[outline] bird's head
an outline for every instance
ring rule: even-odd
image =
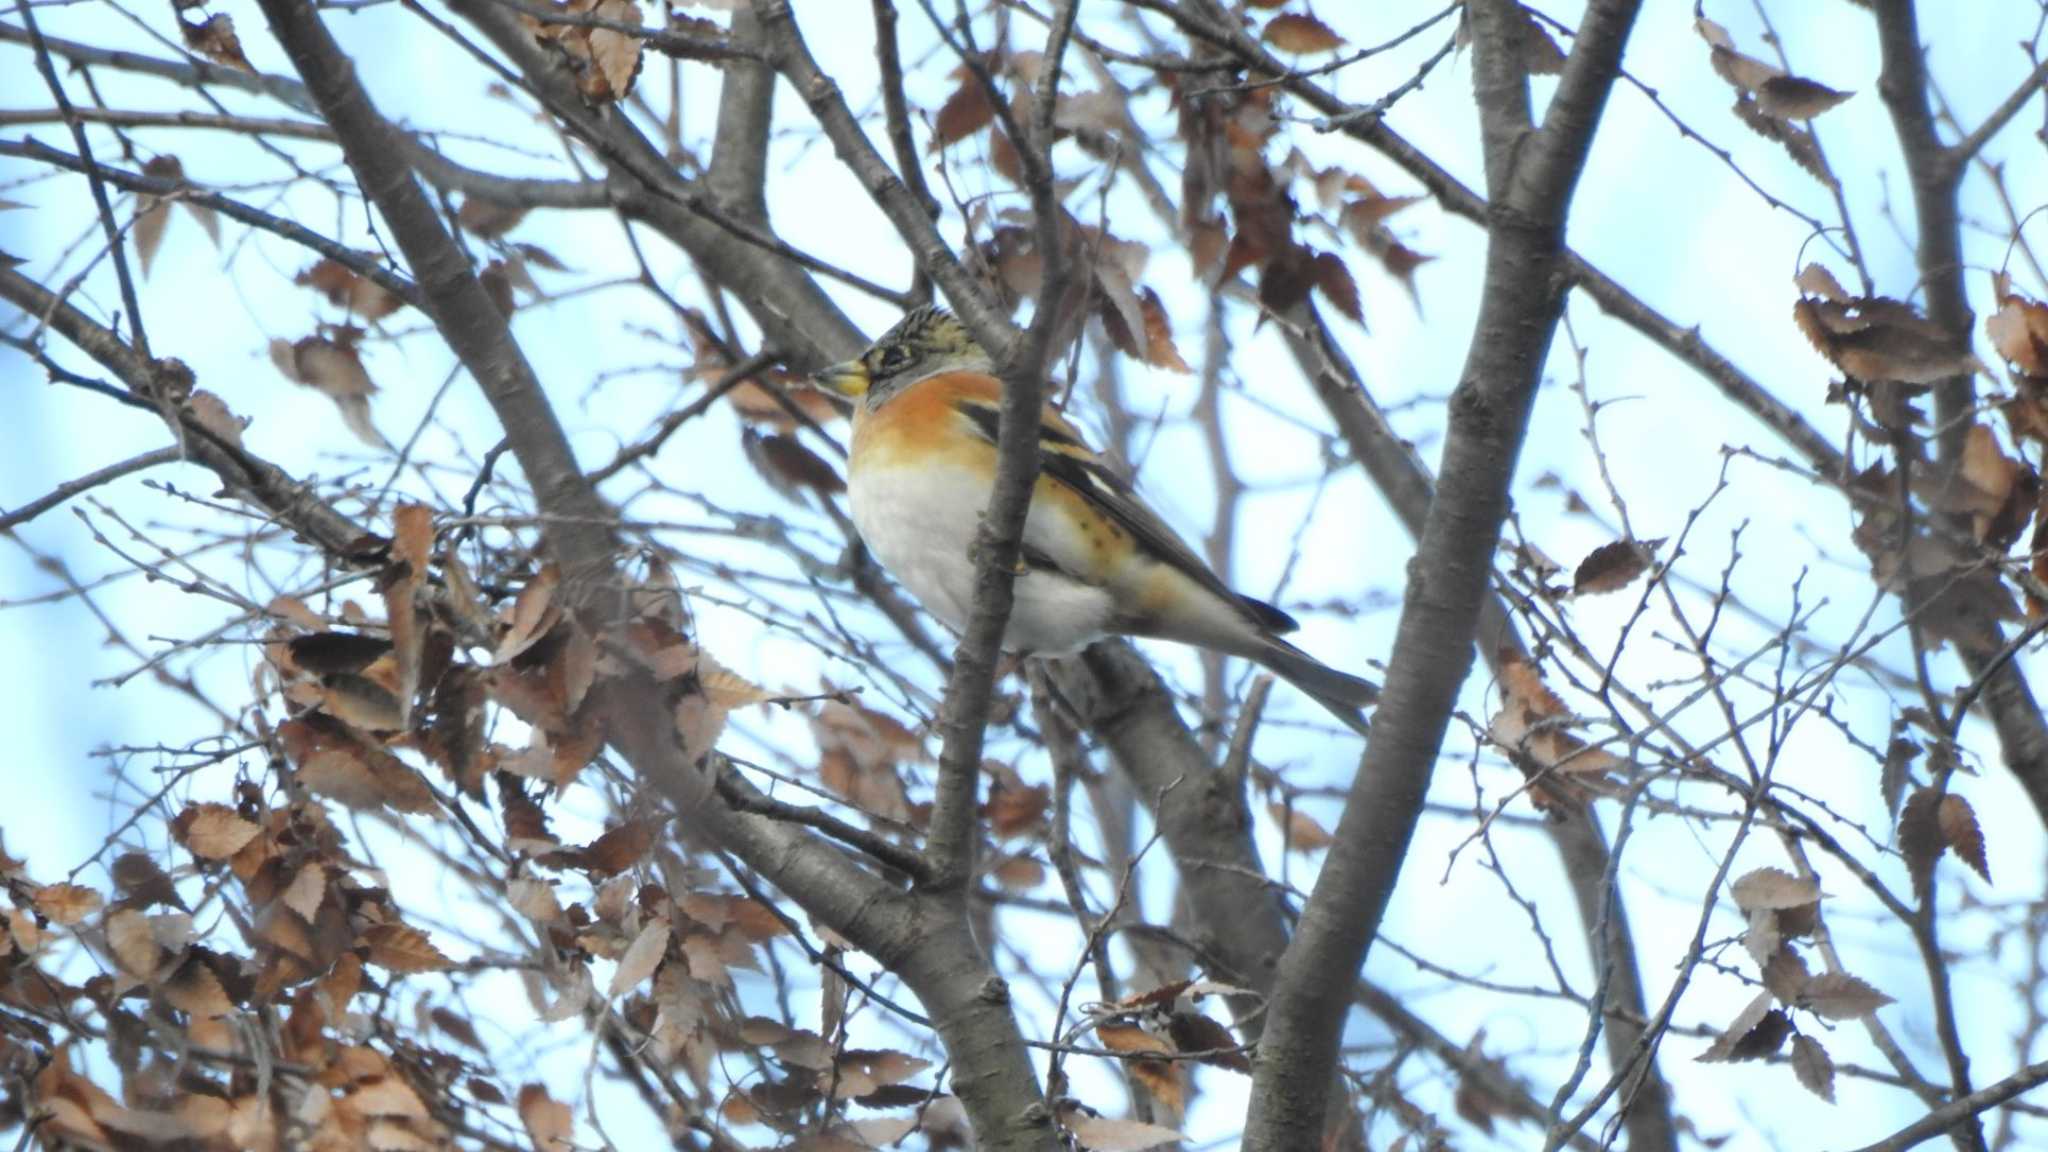
[[[872,408],[900,389],[937,374],[954,371],[993,372],[993,362],[958,318],[943,309],[927,305],[913,309],[858,357],[826,368],[811,377],[816,386]]]

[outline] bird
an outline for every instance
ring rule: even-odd
[[[1368,731],[1362,709],[1377,700],[1377,685],[1322,663],[1281,637],[1299,627],[1286,611],[1231,590],[1053,406],[1043,407],[1038,430],[1041,463],[1020,543],[1021,559],[1002,648],[1026,656],[1065,656],[1112,634],[1175,641],[1255,661],[1290,683],[1356,731]],[[812,375],[814,386],[852,401],[853,417],[846,481],[851,518],[868,550],[925,608],[956,632],[966,630],[976,582],[972,548],[994,488],[1002,387],[994,362],[961,320],[941,307],[917,306],[859,355]]]

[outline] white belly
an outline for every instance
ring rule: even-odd
[[[879,469],[871,465],[858,470],[848,484],[852,517],[871,553],[924,607],[956,632],[964,631],[971,610],[975,568],[969,555],[990,490],[984,477],[964,469]],[[1114,606],[1109,591],[1059,574],[1033,570],[1020,575],[1014,583],[1014,605],[1002,642],[1005,650],[1035,654],[1070,653],[1103,636]],[[1046,525],[1028,523],[1026,540]]]

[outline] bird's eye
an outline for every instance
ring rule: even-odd
[[[890,346],[883,351],[880,360],[880,367],[883,372],[891,372],[904,366],[908,359],[908,352],[902,346]]]

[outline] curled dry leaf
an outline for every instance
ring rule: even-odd
[[[202,803],[189,806],[172,822],[172,832],[197,858],[219,860],[233,856],[261,832],[257,824],[243,818],[227,805],[215,803]]]
[[[328,335],[309,336],[292,343],[274,339],[269,346],[272,360],[288,379],[321,392],[335,403],[350,431],[371,447],[384,447],[386,443],[371,421],[369,398],[379,391],[369,377],[356,346],[363,331],[349,326],[330,326]]]
[[[1705,1052],[1696,1058],[1698,1062],[1738,1062],[1759,1059],[1775,1054],[1792,1030],[1790,1019],[1784,1012],[1771,1006],[1772,996],[1768,991],[1759,994],[1716,1038]]]
[[[931,150],[942,150],[971,136],[994,121],[995,110],[987,89],[973,70],[963,66],[953,72],[959,83],[942,105],[933,120]]]
[[[522,1087],[517,1097],[517,1111],[535,1152],[575,1152],[573,1115],[568,1106],[553,1099],[541,1084],[531,1083]]]
[[[79,923],[99,909],[103,903],[103,898],[99,892],[91,888],[73,883],[56,883],[43,886],[34,893],[33,900],[36,911],[57,925],[70,926]]]
[[[1851,93],[1836,90],[1812,80],[1788,74],[1781,68],[1737,51],[1727,30],[1713,21],[1701,18],[1696,21],[1696,30],[1710,46],[1710,61],[1715,72],[1732,85],[1753,97],[1756,110],[1765,116],[1780,120],[1804,120],[1813,118],[1848,99]]]
[[[1545,685],[1536,666],[1516,656],[1501,663],[1502,706],[1488,725],[1490,738],[1520,761],[1527,761],[1524,771],[1556,770],[1573,774],[1596,775],[1622,770],[1625,763],[1608,752],[1588,745],[1565,729],[1574,719],[1562,700]]]
[[[1268,805],[1269,814],[1282,830],[1289,849],[1303,853],[1309,853],[1329,847],[1333,842],[1333,837],[1320,823],[1299,808],[1281,801],[1275,801]]]
[[[2040,479],[2029,464],[2006,455],[1995,433],[1986,425],[1977,422],[1968,429],[1962,459],[1953,484],[1941,492],[1938,499],[1945,510],[1970,516],[1974,539],[2001,550],[2009,547],[2032,518],[2041,492]]]
[[[1794,321],[1813,347],[1851,378],[1866,384],[1881,380],[1921,386],[1982,370],[1982,364],[1947,331],[1919,314],[1911,305],[1884,297],[1865,297],[1842,300],[1804,295],[1794,306]]]
[[[1729,888],[1737,906],[1745,912],[1794,908],[1816,903],[1821,896],[1817,883],[1809,879],[1796,877],[1780,869],[1767,867],[1752,870],[1736,880]]]
[[[1574,596],[1593,595],[1619,590],[1626,587],[1650,568],[1654,561],[1656,549],[1664,542],[1660,539],[1647,541],[1620,540],[1598,547],[1586,556],[1575,569],[1572,592]]]
[[[223,12],[198,23],[186,23],[180,20],[180,29],[187,47],[217,64],[252,73],[256,71],[244,54],[231,18]]]
[[[783,497],[802,505],[806,491],[829,495],[845,492],[846,485],[837,468],[806,446],[794,435],[777,432],[763,432],[751,426],[742,428],[742,444],[746,456],[758,474]]]
[[[293,278],[296,285],[313,287],[332,303],[367,321],[378,321],[405,306],[404,301],[375,281],[359,275],[346,265],[331,258],[324,258]]]
[[[624,100],[640,70],[643,40],[631,31],[642,26],[642,10],[631,0],[568,0],[553,7],[562,16],[592,19],[593,23],[565,23],[521,13],[518,19],[537,40],[559,46],[576,66],[579,93],[593,105]]]
[[[463,230],[485,239],[496,239],[506,234],[520,223],[529,210],[526,206],[476,195],[466,196],[456,215],[457,223]]]
[[[1343,46],[1347,41],[1314,16],[1297,13],[1283,13],[1271,18],[1261,33],[1261,39],[1281,51],[1299,55],[1314,54],[1331,51]]]

